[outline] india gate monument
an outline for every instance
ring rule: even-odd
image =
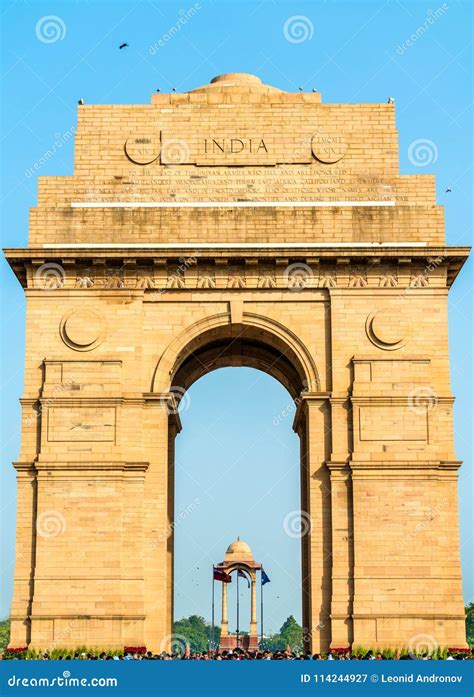
[[[10,647],[143,646],[156,652],[173,632],[174,442],[181,429],[178,404],[188,388],[205,373],[224,366],[248,366],[267,372],[286,387],[296,406],[293,427],[301,441],[302,605],[308,651],[317,652],[344,646],[404,647],[418,634],[431,636],[441,646],[466,646],[460,564],[457,498],[457,460],[453,442],[453,397],[450,387],[447,312],[447,294],[469,252],[465,247],[446,247],[443,207],[436,205],[433,175],[400,175],[394,103],[324,104],[319,93],[289,93],[263,83],[257,76],[232,72],[186,93],[153,94],[150,105],[78,105],[74,176],[39,176],[37,207],[31,210],[28,248],[6,250],[6,256],[27,297],[26,355],[21,448],[17,461],[18,507],[15,574]]]

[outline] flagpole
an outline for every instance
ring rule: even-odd
[[[213,564],[212,571],[212,618],[211,641],[211,651],[213,651],[214,647],[214,635],[215,615],[215,611],[214,600],[215,596],[214,589],[215,582],[214,577],[214,566]]]
[[[236,585],[237,593],[237,627],[236,632],[237,644],[237,648],[239,648],[239,567],[237,567],[237,581]]]
[[[264,617],[263,612],[263,580],[262,575],[263,567],[261,567],[261,572],[260,576],[261,580],[261,591],[260,595],[261,595],[260,599],[261,619],[261,637],[262,649],[263,647],[264,630],[263,617]]]

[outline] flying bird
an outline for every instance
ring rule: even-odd
[[[127,43],[122,43],[119,47],[120,50],[124,48],[129,46],[129,44]]]
[[[448,187],[445,192],[445,193],[449,193],[453,190],[452,189]]]

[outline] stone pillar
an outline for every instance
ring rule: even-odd
[[[331,648],[343,648],[348,647],[352,644],[353,638],[352,606],[353,600],[353,524],[351,471],[346,462],[337,462],[333,461],[327,464],[330,471],[331,495],[332,564],[331,584],[332,588],[331,601]]]
[[[250,636],[257,636],[257,625],[256,602],[256,575],[255,571],[251,571],[251,613],[250,630],[249,632]]]
[[[348,464],[350,453],[349,426],[350,400],[341,389],[338,393],[333,392],[330,400],[331,410],[331,459],[327,464],[330,474],[331,502],[332,558],[331,593],[331,648],[347,647],[352,644],[353,636],[352,607],[353,597],[353,518],[351,470]]]
[[[462,595],[457,508],[457,462],[453,447],[452,418],[452,397],[449,391],[446,330],[442,321],[436,320],[437,356],[430,358],[415,354],[388,359],[377,356],[354,356],[352,360],[354,377],[351,397],[353,419],[352,434],[353,444],[350,464],[353,496],[354,554],[353,643],[365,646],[427,648],[465,646],[464,608]],[[435,310],[438,301],[435,293],[429,300]],[[407,300],[402,312],[409,312],[411,307]],[[424,303],[416,312],[425,312]],[[444,302],[439,315],[444,317]]]
[[[460,570],[456,470],[459,463],[395,462],[351,462],[354,497],[354,645],[389,647],[410,646],[414,649],[465,646],[465,624]]]
[[[31,630],[30,622],[31,606],[34,588],[35,551],[36,529],[34,523],[36,519],[36,470],[33,464],[17,462],[15,466],[17,473],[18,495],[18,508],[16,534],[16,551],[14,581],[14,589],[11,608],[11,623],[9,647],[18,648],[27,646],[30,640]]]
[[[160,651],[168,649],[171,638],[173,615],[173,586],[174,470],[174,437],[181,429],[176,404],[171,394],[145,394],[145,407],[143,421],[143,453],[149,464],[146,480],[144,510],[145,523],[144,560],[145,598],[145,634],[147,648],[153,651]]]
[[[331,498],[329,472],[326,463],[330,456],[330,414],[327,393],[310,393],[303,396],[295,417],[294,428],[300,435],[302,447],[301,458],[302,542],[303,578],[303,624],[307,650],[314,652],[323,652],[328,650],[331,639],[330,607],[331,599]]]
[[[227,583],[222,582],[222,610],[221,633],[221,637],[228,636],[228,622],[227,599]]]
[[[143,504],[147,463],[118,461],[85,462],[44,461],[40,459],[34,464],[37,471],[37,496],[35,528],[35,569],[34,590],[31,605],[31,648],[77,647],[83,645],[110,647],[122,647],[144,641],[144,591],[142,557],[143,543]]]

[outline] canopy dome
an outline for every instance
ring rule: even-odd
[[[251,549],[247,543],[243,541],[242,542],[238,536],[237,540],[230,544],[226,552],[224,560],[226,562],[253,562],[253,555]]]

